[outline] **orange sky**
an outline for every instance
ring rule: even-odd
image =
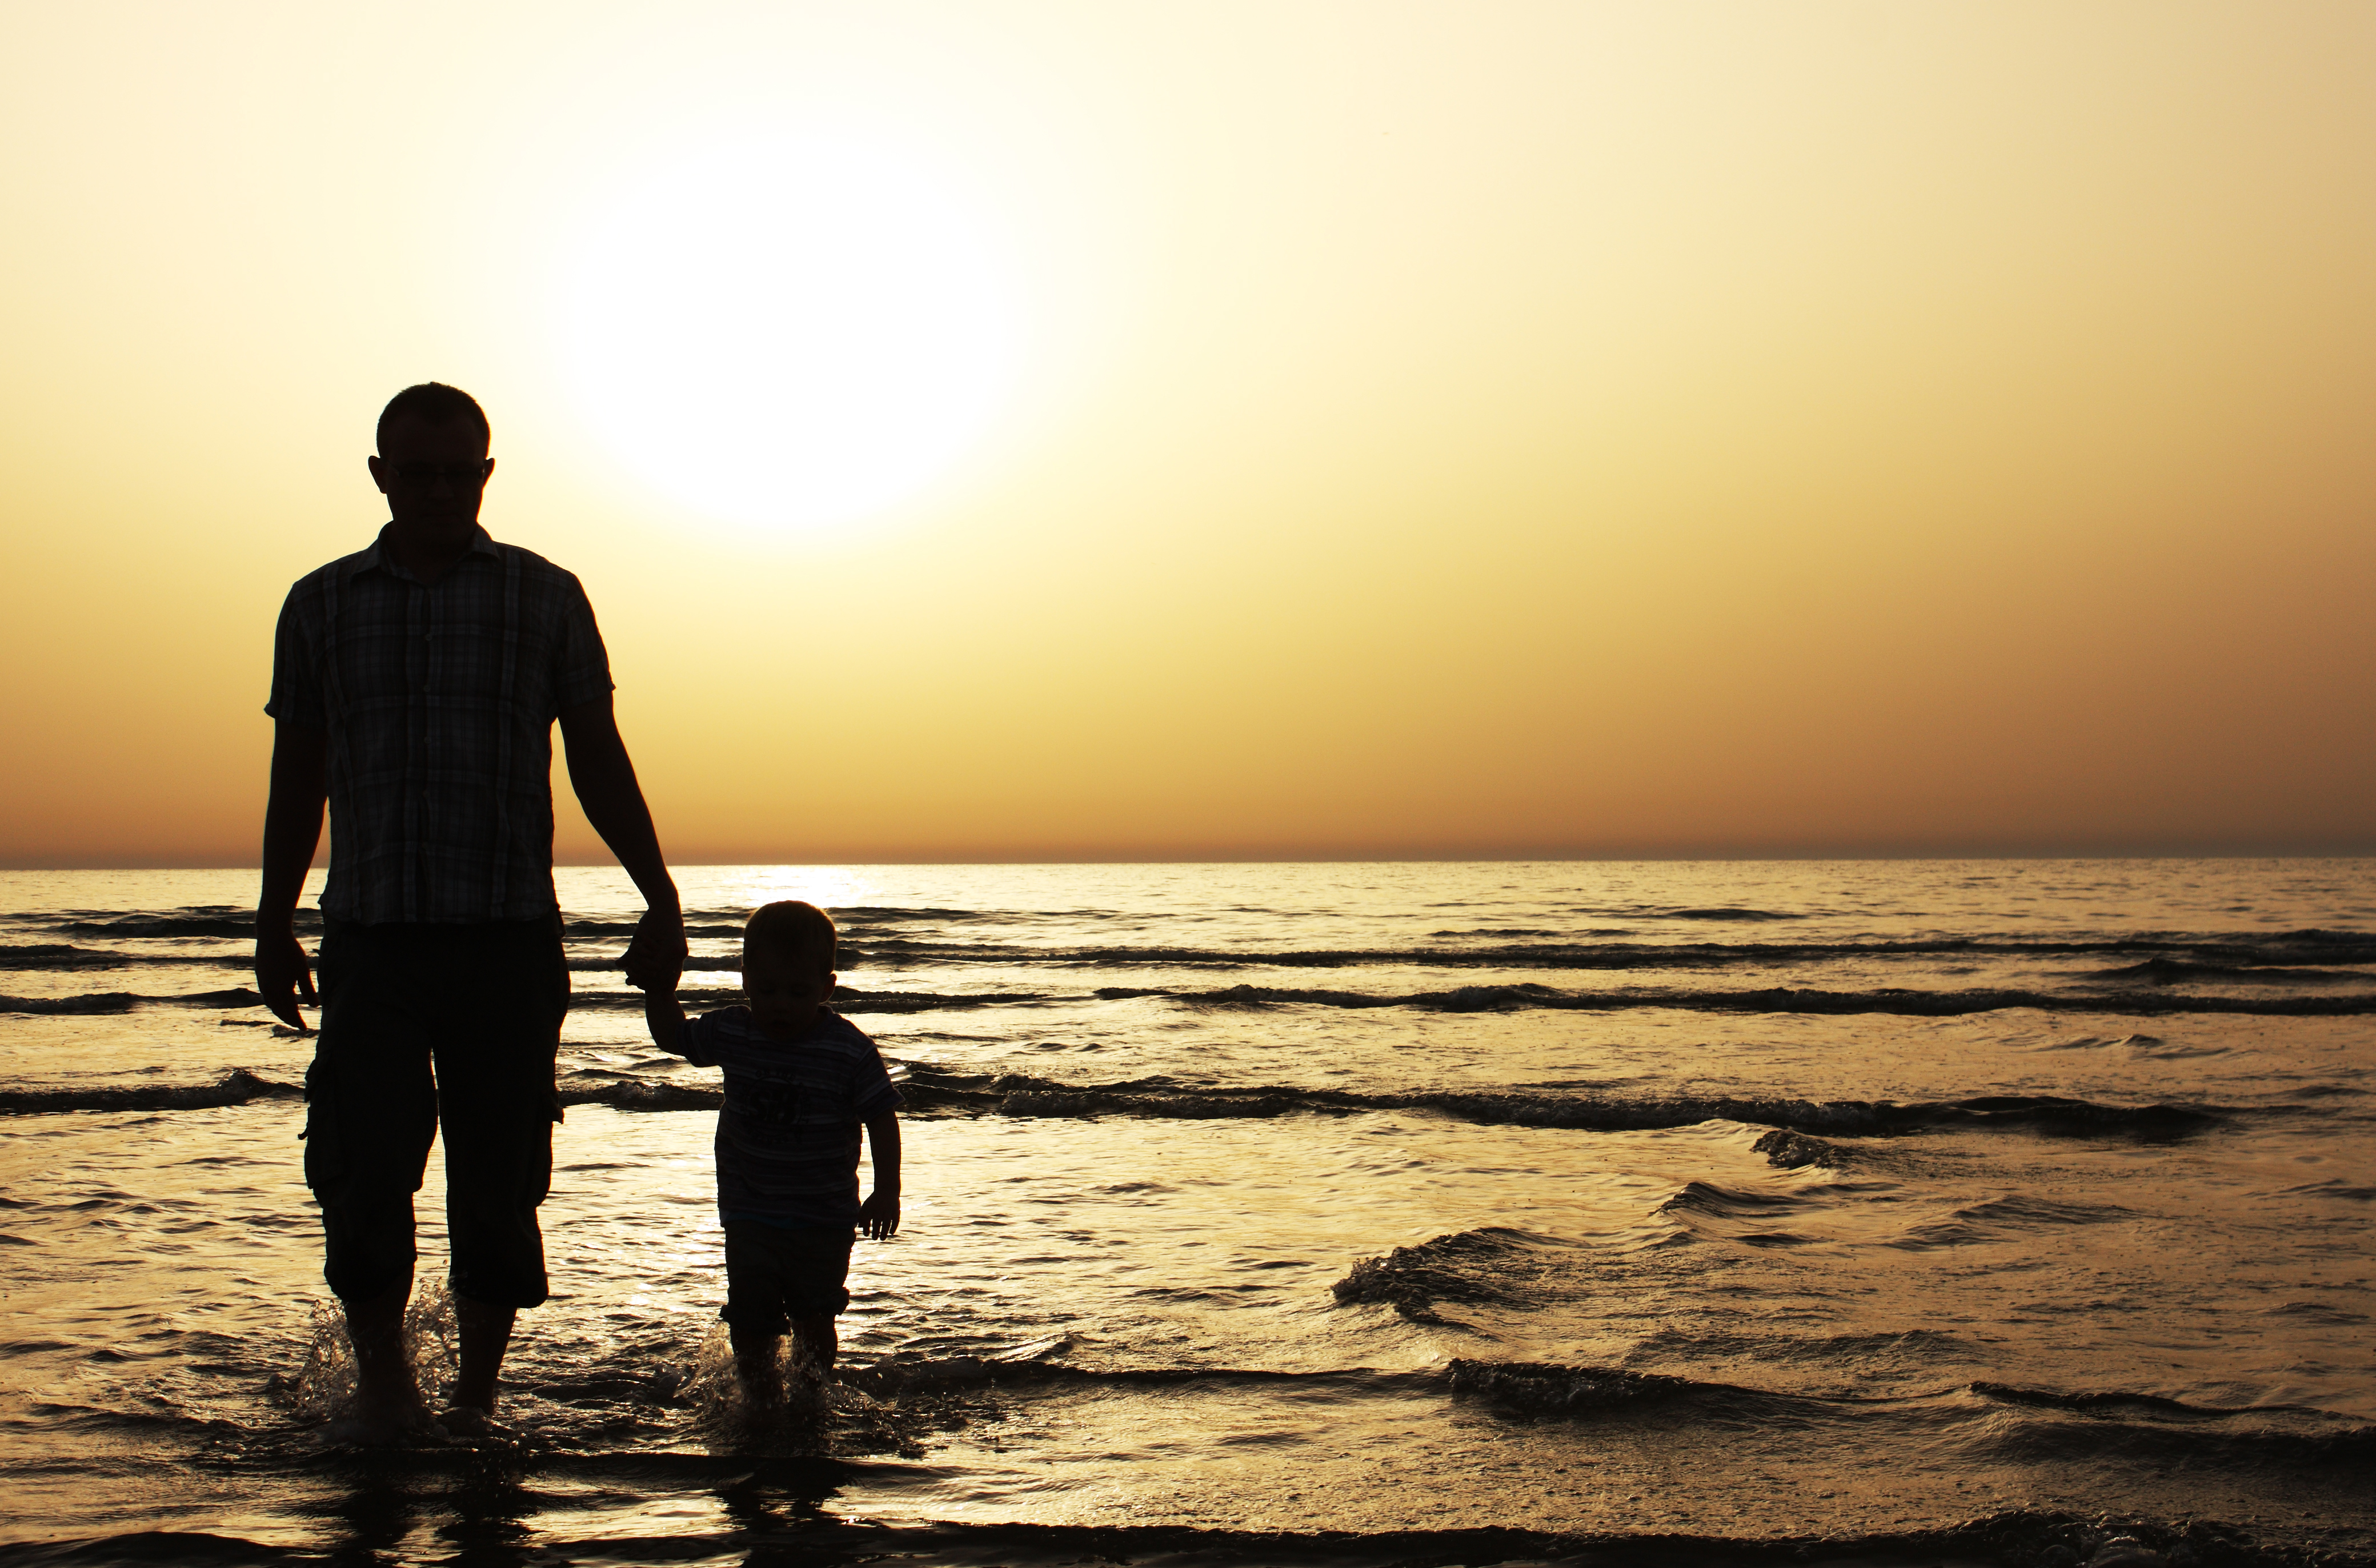
[[[2360,4],[1222,5],[77,6],[22,10],[0,71],[0,292],[6,316],[0,492],[15,567],[0,583],[6,731],[0,863],[250,864],[263,807],[271,622],[291,580],[368,540],[383,515],[362,465],[379,403],[430,376],[478,393],[497,437],[485,522],[583,577],[609,638],[623,723],[671,853],[681,861],[2023,852],[2376,852],[2367,589],[2376,560],[2376,9]],[[864,300],[906,246],[977,314],[861,362],[895,375],[878,413],[825,362],[741,331],[783,301]],[[624,275],[678,283],[586,291],[671,198],[748,186],[753,208]],[[868,240],[774,173],[807,158],[920,194]],[[710,425],[810,381],[824,400],[707,457],[637,445],[672,410]],[[618,412],[622,345],[668,335],[669,371],[628,376],[643,411]],[[870,501],[832,514],[824,472],[845,457]],[[570,814],[564,858],[600,853]]]

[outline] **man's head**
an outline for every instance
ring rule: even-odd
[[[814,905],[800,901],[781,901],[762,907],[747,920],[743,935],[743,986],[754,1021],[773,1038],[788,1038],[811,1027],[836,982],[837,933],[830,918]]]
[[[376,434],[378,452],[368,462],[375,484],[387,496],[391,520],[406,536],[425,550],[460,552],[476,528],[484,484],[494,465],[487,456],[491,434],[483,410],[468,393],[443,384],[428,383],[406,388],[390,400],[380,416]]]

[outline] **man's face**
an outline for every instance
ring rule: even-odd
[[[379,489],[387,496],[391,520],[402,530],[426,543],[459,543],[467,540],[476,525],[485,481],[493,466],[488,457],[485,438],[472,422],[460,417],[438,425],[413,417],[394,422],[384,435],[382,453],[369,459],[369,469]]]
[[[813,1026],[837,979],[834,973],[818,969],[813,962],[789,961],[779,956],[746,956],[742,984],[754,1022],[773,1039],[790,1039]]]

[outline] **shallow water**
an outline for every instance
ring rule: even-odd
[[[0,1558],[556,1561],[1070,1561],[1084,1555],[1490,1562],[1632,1550],[1720,1557],[1796,1541],[1818,1556],[2030,1562],[2128,1528],[2202,1562],[2271,1550],[2376,1553],[2376,1283],[2369,1252],[2376,1199],[2376,861],[2056,862],[690,869],[682,873],[706,1005],[731,997],[735,922],[766,897],[811,897],[843,922],[845,1008],[909,1074],[907,1229],[856,1253],[842,1378],[824,1407],[754,1426],[733,1400],[714,1316],[722,1286],[708,1152],[715,1076],[653,1051],[614,970],[636,905],[615,872],[561,873],[577,977],[547,1231],[556,1299],[526,1319],[507,1372],[508,1442],[446,1452],[361,1453],[336,1442],[339,1372],[296,1139],[308,1048],[244,995],[245,873],[0,874],[1,1258],[11,1325],[0,1348]],[[443,1254],[435,1162],[422,1198],[424,1270]]]

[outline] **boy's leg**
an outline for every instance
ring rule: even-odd
[[[815,1368],[821,1372],[830,1372],[836,1361],[838,1351],[835,1316],[830,1313],[794,1318],[791,1324],[796,1357],[801,1362]]]
[[[820,1381],[832,1371],[838,1353],[836,1317],[849,1302],[846,1284],[854,1229],[849,1226],[827,1226],[784,1231],[790,1258],[786,1296],[798,1356],[805,1370]]]
[[[779,1404],[784,1396],[778,1363],[779,1344],[790,1321],[785,1313],[780,1230],[755,1220],[729,1219],[724,1222],[728,1301],[720,1314],[729,1326],[738,1378],[751,1402],[764,1407]]]
[[[403,1319],[414,1266],[412,1194],[418,1190],[436,1125],[437,1106],[423,1022],[412,1007],[401,932],[335,923],[326,932],[319,956],[324,1006],[315,1059],[305,1075],[308,1107],[304,1171],[323,1214],[327,1281],[342,1304],[358,1369],[357,1414],[367,1440],[386,1440],[432,1425],[403,1342]]]
[[[451,979],[439,1020],[436,1064],[446,1160],[450,1280],[457,1313],[460,1360],[446,1423],[466,1431],[484,1428],[496,1408],[499,1374],[518,1309],[542,1304],[549,1289],[537,1210],[549,1193],[556,1048],[561,1014],[555,976],[564,977],[556,926],[541,921],[448,929],[442,968]]]
[[[768,1407],[781,1404],[784,1395],[778,1355],[782,1336],[776,1334],[766,1334],[730,1325],[730,1336],[735,1360],[737,1375],[748,1399],[755,1405]]]

